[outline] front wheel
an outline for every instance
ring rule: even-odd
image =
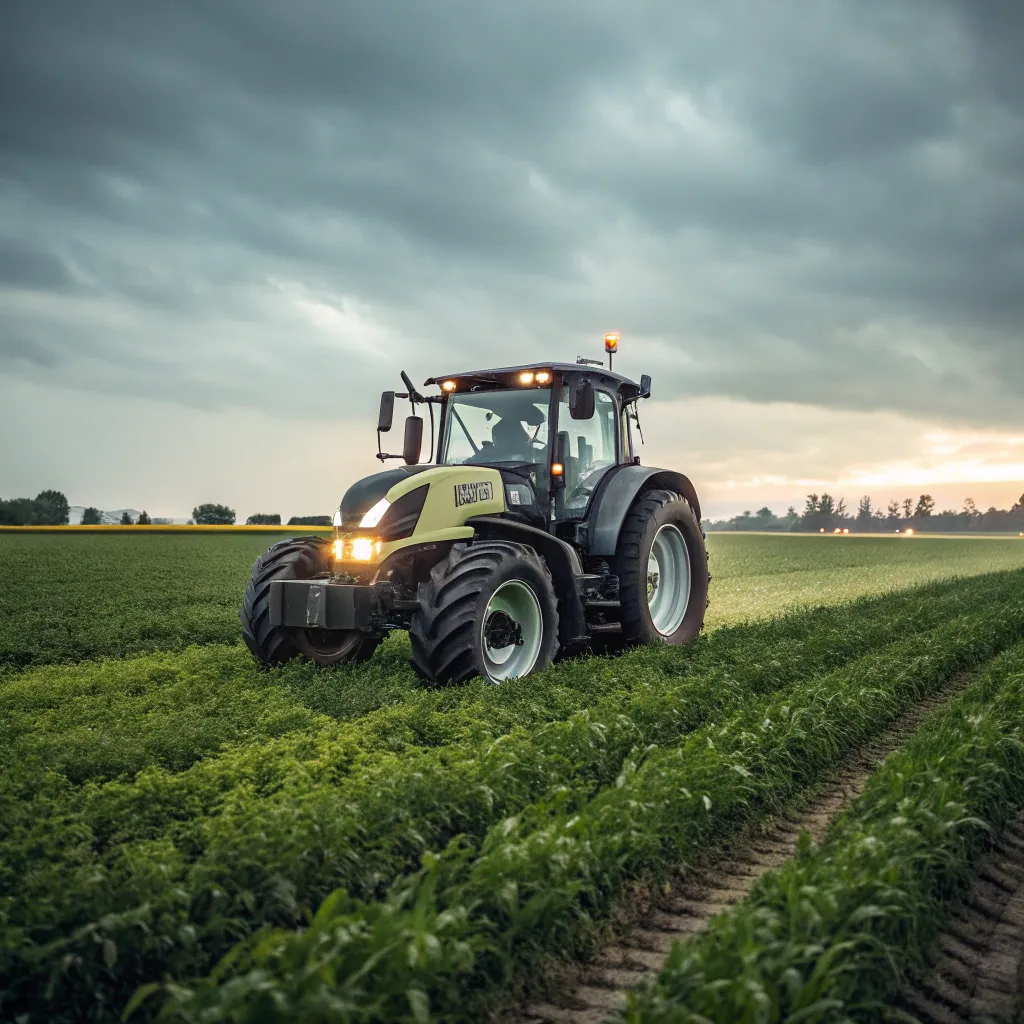
[[[672,492],[658,490],[645,493],[636,499],[622,527],[616,558],[622,626],[621,645],[628,646],[660,642],[678,645],[692,642],[700,633],[708,600],[709,575],[706,549],[702,532],[689,503]]]
[[[492,684],[529,675],[550,665],[558,648],[557,601],[548,571],[537,553],[528,546],[502,541],[481,541],[464,548],[453,548],[447,559],[435,566],[427,582],[420,585],[418,610],[414,613],[409,632],[412,649],[412,667],[422,679],[437,684],[462,682],[479,675]]]
[[[288,539],[272,546],[255,563],[240,612],[243,639],[256,660],[266,666],[280,665],[302,656],[323,667],[349,662],[360,662],[370,657],[380,642],[378,638],[353,630],[327,630],[274,626],[269,621],[269,585],[275,580],[311,579],[326,574],[329,568],[330,542],[325,538],[311,536]]]

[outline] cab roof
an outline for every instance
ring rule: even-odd
[[[584,374],[592,379],[595,384],[601,384],[617,391],[625,400],[639,396],[639,385],[633,381],[604,367],[577,363],[539,362],[531,364],[458,372],[431,377],[424,382],[424,386],[438,384],[447,379],[458,380],[472,379],[485,383],[493,383],[499,387],[512,381],[507,379],[527,371],[549,371],[563,375],[570,374]]]

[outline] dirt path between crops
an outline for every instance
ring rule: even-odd
[[[903,715],[874,741],[853,752],[822,780],[818,795],[802,810],[746,830],[705,865],[672,883],[671,895],[654,903],[619,939],[586,965],[566,965],[550,1003],[534,1003],[505,1018],[511,1024],[601,1024],[626,1005],[626,993],[654,980],[674,943],[704,931],[711,919],[744,898],[763,874],[782,865],[794,855],[800,833],[806,830],[815,841],[821,841],[835,817],[861,793],[870,775],[884,758],[899,747],[922,720],[967,686],[971,677],[962,675]]]
[[[1024,814],[1020,815],[1004,830],[992,848],[978,863],[976,880],[966,901],[954,909],[936,947],[937,958],[929,973],[914,980],[914,986],[903,994],[900,1006],[924,1024],[1009,1024],[1016,1019],[1024,1020],[1024,830]]]

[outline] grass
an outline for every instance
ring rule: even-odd
[[[706,621],[710,627],[810,605],[841,604],[866,594],[875,594],[944,579],[1024,566],[1024,538],[897,536],[744,535],[713,533],[707,537],[713,579],[712,601]]]
[[[118,658],[156,651],[181,650],[194,643],[236,643],[240,639],[237,612],[254,559],[277,538],[264,534],[81,534],[0,534],[0,668],[111,657]],[[707,541],[714,577],[707,623],[712,627],[776,614],[799,607],[844,603],[863,595],[945,579],[1024,566],[1024,539],[947,539],[888,537],[751,536],[711,534]]]

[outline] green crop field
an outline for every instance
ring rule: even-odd
[[[567,1021],[584,1012],[634,1021],[878,1020],[935,998],[921,980],[956,899],[967,898],[979,857],[1024,807],[1024,539],[710,535],[712,584],[707,633],[694,647],[637,650],[616,658],[576,658],[522,681],[434,690],[416,686],[404,636],[392,636],[367,665],[318,671],[303,663],[261,672],[239,642],[238,607],[253,559],[275,538],[260,535],[0,534],[0,1021],[41,1022],[160,1020],[184,1022]],[[606,949],[659,910],[700,865],[714,867],[749,831],[812,800],[821,782],[925,701],[938,710],[913,725],[857,796],[844,797],[819,846],[805,839],[708,928],[681,930],[643,957],[644,985],[634,985],[637,963],[597,984],[591,975]],[[1024,900],[1024,872],[1007,868],[1006,899]]]

